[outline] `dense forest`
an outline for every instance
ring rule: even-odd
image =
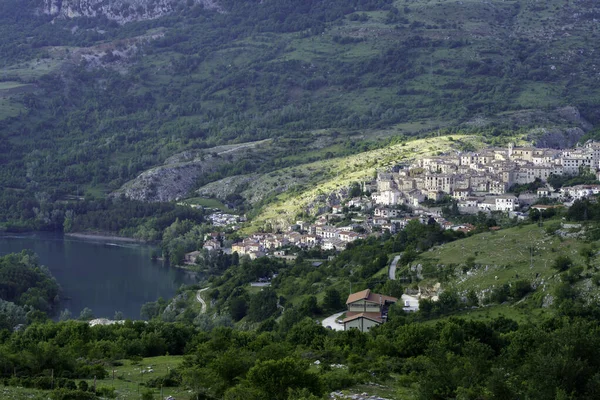
[[[45,320],[47,315],[51,315],[59,311],[61,289],[57,282],[46,267],[40,265],[36,255],[30,251],[24,250],[17,254],[10,254],[0,257],[0,329],[11,329],[21,324],[30,323],[39,319]]]

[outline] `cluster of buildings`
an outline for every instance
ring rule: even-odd
[[[215,226],[220,227],[226,227],[226,226],[230,227],[234,230],[236,230],[240,227],[237,224],[241,221],[239,216],[231,214],[221,212],[217,212],[208,215],[207,217],[210,222]]]
[[[495,211],[511,211],[516,209],[519,205],[516,197],[506,192],[515,184],[530,184],[538,179],[545,183],[551,175],[578,175],[584,168],[600,177],[600,143],[591,141],[576,149],[560,150],[530,147],[515,147],[511,144],[506,148],[490,148],[477,153],[472,152],[428,157],[415,160],[412,164],[398,167],[391,171],[379,173],[375,182],[366,184],[364,189],[372,192],[372,201],[379,205],[395,205],[404,204],[415,208],[427,199],[437,201],[448,195],[457,200],[462,212]]]
[[[438,201],[449,195],[455,200],[460,213],[472,213],[497,211],[508,212],[513,216],[525,218],[524,214],[514,211],[522,205],[529,206],[537,202],[540,197],[555,197],[566,202],[600,193],[600,185],[581,185],[563,188],[558,193],[547,184],[533,193],[522,193],[519,198],[507,192],[514,184],[528,184],[538,180],[545,183],[551,175],[577,175],[584,169],[595,174],[600,179],[600,143],[591,141],[575,149],[560,150],[530,147],[489,148],[481,151],[440,155],[416,159],[410,164],[398,166],[389,171],[378,173],[376,180],[363,183],[363,191],[372,193],[370,197],[355,197],[341,204],[332,205],[329,213],[322,215],[313,223],[298,221],[284,233],[256,233],[233,245],[229,251],[255,258],[267,255],[290,258],[282,248],[289,246],[308,248],[319,246],[325,250],[344,250],[349,243],[386,230],[393,234],[414,219],[422,223],[434,221],[444,228],[468,232],[475,228],[469,224],[459,225],[453,224],[442,217],[440,208],[432,207],[426,200]],[[239,216],[217,212],[208,217],[215,226],[232,226],[240,222]],[[203,248],[207,250],[221,250],[220,238],[212,237],[205,241]],[[341,219],[348,218],[348,212],[352,213],[352,219],[346,221],[346,226],[338,226]],[[187,262],[191,263],[196,254],[192,254]]]
[[[329,224],[327,219],[324,215],[313,224],[308,224],[302,221],[298,221],[288,232],[282,233],[256,233],[241,241],[232,245],[231,251],[236,252],[240,255],[248,255],[252,259],[271,253],[276,256],[285,257],[285,252],[276,250],[286,246],[296,246],[302,248],[310,248],[318,246],[325,250],[336,250],[340,251],[345,249],[347,244],[358,239],[364,239],[366,235],[355,232],[354,229],[357,225],[353,225],[342,227],[336,227]]]

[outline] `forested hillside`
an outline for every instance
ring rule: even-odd
[[[385,135],[404,135],[441,126],[458,126],[466,122],[487,123],[484,117],[534,108],[552,112],[557,106],[574,105],[592,123],[597,122],[598,76],[594,69],[598,62],[596,22],[599,11],[594,1],[552,1],[532,3],[525,1],[445,1],[337,0],[304,2],[222,0],[217,8],[208,9],[192,2],[183,2],[159,18],[119,24],[105,17],[65,18],[41,14],[39,2],[4,0],[0,4],[0,45],[4,61],[0,84],[0,187],[16,190],[13,195],[30,200],[39,207],[39,195],[52,201],[72,195],[102,196],[182,150],[206,148],[219,144],[276,138],[279,151],[267,164],[247,162],[234,166],[235,173],[263,171],[301,162],[316,151],[293,142],[322,129],[323,144],[330,157],[363,150],[360,146],[349,148],[343,139],[360,132],[366,140],[375,130],[385,130]],[[497,134],[520,126],[512,119],[498,118],[490,128]]]

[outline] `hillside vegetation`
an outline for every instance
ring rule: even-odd
[[[46,192],[54,197],[86,191],[99,195],[116,189],[141,172],[184,150],[271,138],[304,138],[310,130],[333,129],[342,137],[364,131],[422,122],[420,130],[471,121],[473,117],[492,115],[503,111],[575,105],[591,123],[597,122],[598,78],[594,70],[599,52],[594,25],[598,12],[594,1],[552,1],[532,3],[527,1],[420,1],[394,2],[390,0],[318,1],[301,4],[290,1],[219,1],[219,10],[183,3],[156,19],[119,24],[101,17],[65,19],[36,14],[29,3],[5,0],[0,11],[4,60],[0,98],[3,165],[0,186]],[[502,118],[495,125],[499,132],[517,127]],[[258,163],[248,163],[242,172],[251,173],[263,167]],[[302,146],[294,146],[289,152],[304,152]]]

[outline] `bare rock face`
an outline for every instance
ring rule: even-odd
[[[163,166],[157,167],[144,172],[134,180],[128,183],[115,193],[117,195],[123,194],[128,198],[136,200],[154,202],[161,202],[177,200],[187,195],[189,191],[203,172],[209,172],[214,170],[201,162],[191,162],[186,164]]]
[[[552,129],[544,130],[545,132],[535,140],[536,147],[561,149],[574,147],[575,144],[584,136],[585,132],[579,127],[573,127],[575,128]]]
[[[188,0],[185,4],[182,0],[66,0],[44,0],[41,12],[48,15],[64,18],[89,17],[95,17],[104,16],[121,24],[134,21],[149,20],[158,18],[169,14],[177,10],[178,7],[190,3]],[[203,5],[207,9],[221,10],[216,0],[191,0],[193,4]]]
[[[258,141],[232,145],[225,145],[202,150],[187,151],[174,155],[166,160],[164,164],[145,171],[113,193],[112,196],[124,196],[131,199],[150,202],[162,202],[179,200],[189,195],[191,191],[202,176],[214,172],[223,167],[252,156],[252,150],[263,147],[267,147],[271,140]]]

